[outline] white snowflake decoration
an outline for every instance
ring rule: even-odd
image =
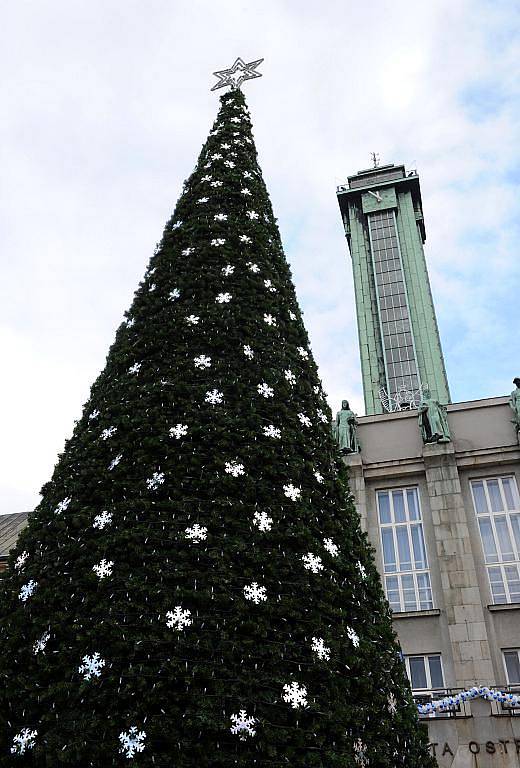
[[[223,393],[216,389],[206,392],[205,397],[205,402],[209,403],[212,405],[221,404],[223,401]]]
[[[291,500],[296,501],[301,498],[301,489],[295,486],[291,483],[283,486],[284,493],[286,497],[290,498]]]
[[[224,267],[223,267],[221,271],[224,276],[229,276],[233,274],[235,270],[235,267],[229,264]]]
[[[312,424],[311,419],[304,414],[302,413],[298,413],[298,418],[301,424],[306,427],[310,428]]]
[[[246,600],[252,601],[256,604],[267,601],[266,588],[262,586],[259,586],[257,582],[253,582],[249,585],[244,586],[244,595]]]
[[[357,567],[363,580],[365,580],[367,576],[367,572],[364,566],[358,561],[357,563]]]
[[[359,643],[360,643],[358,634],[357,634],[353,628],[349,627],[347,627],[347,636],[348,636],[355,648],[359,647]]]
[[[215,181],[210,182],[210,186],[215,187],[213,188],[221,187],[223,184],[223,182],[219,180],[215,180]]]
[[[248,716],[246,710],[241,709],[238,714],[232,714],[230,718],[233,724],[230,730],[233,735],[238,735],[241,741],[246,740],[248,736],[255,736],[256,732],[253,727],[256,721],[255,717]]]
[[[270,326],[276,326],[276,318],[270,314],[264,314],[263,318],[265,323]]]
[[[233,477],[237,477],[245,474],[244,465],[235,461],[225,462],[225,472],[232,475]]]
[[[207,539],[207,527],[201,526],[196,522],[192,527],[187,527],[185,530],[185,538],[192,541],[193,543],[197,544]]]
[[[202,183],[203,182],[207,182],[211,181],[212,177],[209,175],[205,175],[205,176],[201,178]]]
[[[101,432],[101,439],[106,440],[114,435],[117,431],[117,427],[113,426],[110,427],[105,429]]]
[[[100,412],[97,408],[90,413],[88,417],[89,421],[96,419],[100,414]]]
[[[318,471],[314,471],[313,473],[315,478],[318,483],[322,484],[324,480],[324,478],[322,474]]]
[[[302,359],[307,360],[309,357],[309,353],[305,348],[301,347],[297,347],[297,351],[302,358]]]
[[[366,755],[366,747],[359,737],[354,744],[354,753],[355,761],[363,768],[365,768],[369,763],[368,759]]]
[[[111,462],[108,467],[109,471],[113,470],[120,462],[122,458],[122,454],[118,454]]]
[[[251,196],[252,193],[251,192],[248,188],[244,188],[241,190],[241,194],[245,196]]]
[[[196,250],[192,247],[188,247],[181,251],[183,256],[188,256]]]
[[[272,425],[262,427],[265,436],[277,439],[281,439],[281,429],[276,427]]]
[[[320,420],[324,423],[328,423],[329,420],[326,414],[320,409],[317,410],[317,415]]]
[[[178,288],[174,288],[170,293],[169,295],[169,299],[173,301],[177,300],[180,296],[180,291]]]
[[[304,568],[311,571],[312,573],[316,574],[324,570],[324,568],[321,557],[310,552],[302,556],[302,560],[304,564]]]
[[[284,376],[288,383],[292,386],[296,384],[296,377],[293,372],[289,369],[288,369],[284,371]]]
[[[38,731],[27,728],[23,728],[19,733],[14,736],[13,741],[13,745],[10,750],[12,754],[24,754],[28,749],[32,749],[35,745],[35,741]]]
[[[27,602],[28,598],[32,596],[38,584],[37,582],[31,579],[28,583],[22,586],[19,593],[19,599],[23,602]]]
[[[312,649],[316,654],[320,660],[330,660],[330,647],[325,646],[323,638],[313,637],[312,640]]]
[[[199,323],[200,317],[193,314],[190,315],[186,317],[186,322],[191,325],[196,325]]]
[[[243,348],[244,355],[249,359],[253,359],[254,355],[253,349],[252,349],[250,345],[244,345]]]
[[[259,394],[266,398],[270,398],[274,396],[274,390],[264,382],[257,386],[257,390]]]
[[[256,211],[252,210],[247,212],[247,216],[248,216],[250,220],[255,220],[259,219],[259,215]]]
[[[131,374],[138,374],[142,365],[142,363],[138,362],[129,367],[128,372]]]
[[[273,286],[272,281],[269,279],[265,279],[264,281],[264,285],[269,291],[273,293],[276,292],[277,289]]]
[[[260,512],[256,511],[254,515],[253,520],[254,525],[258,527],[261,532],[266,532],[271,530],[273,522],[273,519],[264,511]]]
[[[232,117],[231,119],[230,117],[230,122],[237,123],[241,122],[239,117]]]
[[[67,497],[60,501],[54,510],[54,514],[58,515],[67,510],[68,507],[71,501],[71,497]]]
[[[231,148],[231,145],[227,143],[223,143],[222,145],[221,143],[221,148],[226,150]]]
[[[221,304],[230,302],[232,298],[231,294],[227,292],[223,293],[219,293],[216,297],[215,301]]]
[[[161,485],[165,482],[165,476],[163,472],[157,472],[157,471],[153,473],[152,477],[147,479],[146,484],[149,490],[155,490]]]
[[[100,514],[95,516],[93,523],[93,527],[101,530],[112,523],[113,513],[104,510]]]
[[[112,570],[114,563],[103,558],[99,563],[93,566],[92,570],[95,572],[99,579],[103,579],[112,574]]]
[[[290,703],[294,709],[303,708],[307,707],[308,704],[307,699],[307,691],[306,687],[296,682],[291,682],[293,683],[283,685],[283,699],[286,703]]]
[[[256,274],[260,272],[260,270],[257,264],[256,263],[248,262],[247,265],[249,269],[252,273]]]
[[[324,547],[329,554],[333,557],[337,557],[339,553],[339,547],[333,542],[332,538],[324,538],[323,541]]]
[[[197,201],[198,204],[202,204],[208,202],[209,198],[205,197],[201,197],[203,198],[199,198]]]
[[[397,709],[397,700],[394,695],[393,693],[390,693],[388,697],[387,704],[387,708],[388,712],[392,715],[396,713]]]
[[[144,742],[146,737],[146,732],[138,730],[136,726],[132,726],[127,733],[124,731],[120,733],[119,738],[121,744],[120,751],[128,758],[133,758],[136,754],[144,751],[145,746]]]
[[[128,318],[124,321],[128,329],[129,328],[133,327],[135,323],[135,319],[133,318]]]
[[[247,171],[246,170],[243,174],[243,177],[247,179],[249,179],[253,178],[253,174],[251,172]]]
[[[213,238],[211,241],[211,245],[217,247],[219,247],[225,244],[226,241],[225,238]]]
[[[219,153],[215,153],[211,155],[211,159],[214,160],[222,159],[222,154]]]
[[[289,312],[289,316],[290,320],[294,320],[293,321],[297,319],[297,316],[294,312],[290,311]]]
[[[82,658],[83,664],[78,667],[79,673],[83,675],[84,680],[88,681],[94,677],[101,677],[101,671],[105,665],[105,661],[98,652],[94,652],[92,656],[86,655]]]
[[[225,162],[224,160],[224,165],[228,167],[229,168],[233,168],[235,167],[235,163],[234,162],[230,160],[226,160]]]
[[[179,220],[172,225],[171,229],[174,230],[179,229],[182,225],[183,221]]]
[[[180,423],[169,429],[170,437],[175,437],[173,438],[179,439],[182,437],[187,435],[188,429],[188,425],[180,424]]]
[[[182,606],[176,606],[173,611],[168,611],[166,614],[167,621],[166,623],[167,627],[180,631],[184,630],[184,628],[192,625],[191,612],[189,609],[182,609]]]
[[[149,286],[149,291],[154,291],[156,289],[156,285],[157,284],[153,283]]]
[[[29,554],[27,551],[23,551],[17,558],[15,562],[14,567],[16,570],[21,570],[28,559],[29,558]]]
[[[205,355],[201,355],[194,358],[194,363],[196,368],[204,369],[211,367],[211,358]]]
[[[41,652],[43,652],[50,638],[50,632],[45,632],[33,645],[33,650],[34,656]]]
[[[248,244],[252,242],[252,240],[250,236],[243,234],[239,236],[239,240],[244,243]]]

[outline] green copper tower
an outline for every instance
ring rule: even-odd
[[[352,258],[365,406],[367,415],[417,407],[423,389],[429,388],[432,397],[445,404],[451,401],[423,247],[426,238],[419,180],[416,170],[406,173],[404,165],[391,164],[362,171],[348,178],[348,183],[337,188],[338,199],[350,252]]]

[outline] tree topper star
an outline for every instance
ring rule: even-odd
[[[214,75],[219,78],[219,82],[211,88],[212,91],[222,87],[229,86],[233,89],[240,88],[241,84],[246,80],[261,77],[261,73],[256,71],[257,67],[263,62],[263,58],[246,64],[239,56],[234,63],[231,68],[214,72]]]

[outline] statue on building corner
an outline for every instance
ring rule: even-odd
[[[513,417],[512,422],[516,430],[518,441],[520,445],[520,378],[518,377],[513,379],[516,389],[512,391],[510,397],[509,404],[513,412]]]
[[[357,419],[355,413],[350,409],[348,400],[343,400],[341,410],[337,413],[335,423],[333,426],[333,434],[339,447],[341,453],[356,453],[360,452],[360,447],[357,436]]]
[[[450,442],[451,436],[447,418],[447,411],[445,407],[432,397],[429,389],[426,386],[423,390],[420,404],[418,410],[418,417],[419,425],[422,437],[424,443],[445,443]]]

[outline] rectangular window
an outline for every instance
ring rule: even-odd
[[[474,507],[479,527],[492,596],[494,603],[511,603],[520,602],[520,502],[515,477],[507,476],[470,481]]]
[[[377,502],[384,569],[384,576],[387,598],[393,611],[401,612],[433,609],[433,604],[430,577],[423,531],[418,491],[417,487],[377,491]]]
[[[440,654],[427,654],[429,655],[411,656],[405,656],[405,662],[406,670],[408,675],[413,693],[425,691],[440,690],[444,690],[444,679]]]
[[[520,649],[503,650],[504,662],[506,671],[507,683],[510,685],[520,685]]]

